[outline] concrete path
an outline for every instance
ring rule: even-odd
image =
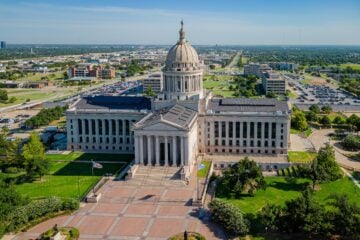
[[[315,130],[309,137],[309,139],[313,144],[316,150],[317,151],[327,143],[330,143],[333,147],[334,145],[335,153],[335,158],[339,165],[347,169],[355,170],[360,171],[360,162],[355,161],[345,156],[344,153],[347,152],[343,150],[338,147],[335,141],[331,141],[329,135],[330,133],[334,133],[334,129],[325,129],[321,130]],[[351,152],[354,153],[356,152]]]

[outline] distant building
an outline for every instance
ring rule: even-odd
[[[277,70],[292,71],[297,69],[298,65],[294,63],[286,62],[271,62],[267,64],[272,68],[272,69]]]
[[[244,74],[245,76],[254,75],[260,78],[264,72],[272,70],[267,64],[263,64],[251,63],[244,66]]]
[[[70,68],[68,71],[68,76],[70,79],[73,78],[91,78],[110,79],[115,78],[116,72],[115,73],[115,68],[111,67],[109,68],[105,68],[101,66],[94,67],[92,64],[82,64],[82,65]]]
[[[280,74],[273,71],[267,71],[263,74],[262,79],[262,85],[264,89],[266,94],[273,93],[281,95],[284,95],[286,92],[286,81],[284,77]]]
[[[100,79],[112,79],[116,77],[116,73],[115,68],[103,68],[101,67],[97,69],[97,74]]]
[[[6,42],[5,41],[1,41],[1,49],[6,49],[7,45],[6,47]]]
[[[162,92],[163,88],[163,77],[161,72],[157,72],[159,73],[154,73],[148,76],[148,78],[143,80],[144,91],[150,87],[155,93],[159,93]]]
[[[55,85],[51,82],[49,81],[37,81],[35,82],[30,82],[25,85],[25,87],[30,88],[42,88],[50,86],[51,86]]]

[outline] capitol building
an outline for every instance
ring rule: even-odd
[[[203,89],[203,66],[196,51],[185,38],[185,33],[182,23],[177,43],[169,50],[163,70],[163,91],[153,98],[134,96],[91,96],[82,98],[75,102],[67,111],[67,130],[68,149],[89,152],[122,153],[134,153],[136,165],[159,166],[172,166],[181,167],[186,174],[190,174],[197,158],[209,156],[230,156],[247,155],[286,156],[289,144],[290,122],[290,108],[287,102],[268,98],[255,99],[251,98],[218,98],[213,96],[211,92]]]

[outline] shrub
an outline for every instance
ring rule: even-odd
[[[360,148],[360,138],[359,136],[349,135],[345,137],[341,143],[341,145],[345,148],[349,150],[359,150]]]
[[[29,204],[16,208],[16,210],[12,211],[9,217],[9,223],[6,231],[13,231],[21,228],[30,221],[32,221],[45,216],[49,214],[56,213],[60,211],[76,210],[79,206],[79,203],[73,199],[69,199],[63,200],[59,198],[55,197],[52,197],[40,200],[31,202]]]
[[[217,199],[215,199],[209,203],[209,208],[212,215],[213,220],[223,226],[225,230],[231,234],[238,236],[241,235],[245,235],[248,231],[248,224],[243,217],[243,215],[239,209],[231,204],[225,202]]]

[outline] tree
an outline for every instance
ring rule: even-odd
[[[270,91],[266,96],[268,98],[276,98],[277,96],[274,92]]]
[[[305,115],[303,111],[297,110],[298,111],[294,111],[291,118],[291,124],[292,128],[299,130],[304,131],[308,128],[307,123]]]
[[[346,236],[350,239],[360,239],[360,207],[354,203],[350,202],[348,195],[342,195],[334,194],[329,197],[330,201],[331,199],[330,205],[336,210],[333,213],[333,217],[332,221],[334,222],[334,232],[342,236]]]
[[[327,144],[326,143],[325,147],[321,148],[318,153],[316,158],[313,161],[311,165],[310,176],[311,179],[313,183],[313,188],[314,188],[317,182],[325,182],[334,181],[341,178],[343,175],[341,170],[337,164],[335,160],[335,153],[334,149],[331,145]]]
[[[9,99],[9,103],[14,103],[17,99],[17,98],[13,96]]]
[[[333,121],[334,124],[345,124],[346,123],[346,119],[344,117],[340,116],[336,116]]]
[[[320,112],[320,107],[316,104],[312,105],[309,107],[309,109],[310,111],[316,114],[319,114]]]
[[[231,166],[226,170],[224,171],[223,175],[220,179],[219,185],[219,189],[225,193],[230,193],[235,194],[236,197],[240,197],[242,193],[246,193],[252,195],[259,189],[266,189],[266,183],[262,174],[260,167],[255,162],[251,160],[246,156],[244,159],[235,164]]]
[[[306,112],[306,120],[312,122],[317,122],[318,120],[317,114],[313,111],[310,111]]]
[[[156,95],[156,94],[153,90],[151,86],[149,86],[149,88],[148,86],[144,92],[145,95],[151,97],[155,97]]]
[[[331,127],[331,118],[330,120],[329,116],[326,115],[324,116],[320,119],[320,123],[327,127]]]
[[[7,101],[8,99],[8,95],[6,90],[0,89],[0,101]]]
[[[283,215],[283,208],[280,206],[268,203],[265,207],[264,206],[258,215],[258,218],[260,222],[264,227],[267,232],[275,232],[279,230],[279,227],[281,223],[281,218]]]
[[[325,218],[325,211],[323,207],[319,203],[313,199],[313,193],[311,189],[308,188],[302,192],[301,196],[295,199],[286,202],[285,205],[284,218],[282,219],[283,223],[283,227],[285,231],[292,232],[301,232],[309,234],[318,235],[325,232],[329,232],[329,227],[326,223]]]
[[[227,232],[235,236],[244,235],[248,232],[248,228],[247,223],[244,219],[242,213],[239,208],[236,207],[229,203],[216,199],[209,203],[209,207],[212,218],[215,222],[217,222],[222,225]]]
[[[328,114],[332,112],[332,108],[328,105],[326,105],[321,108],[321,109],[324,113]]]
[[[23,150],[22,156],[23,156],[25,161],[24,163],[26,172],[29,177],[33,179],[36,176],[40,176],[40,178],[46,173],[47,173],[49,167],[49,163],[47,159],[45,157],[45,150],[43,145],[40,140],[39,136],[35,132],[30,135],[29,141],[24,145]]]
[[[356,116],[358,115],[353,114],[345,121],[353,127],[351,128],[355,128],[355,130],[359,131],[360,129],[360,117]]]

